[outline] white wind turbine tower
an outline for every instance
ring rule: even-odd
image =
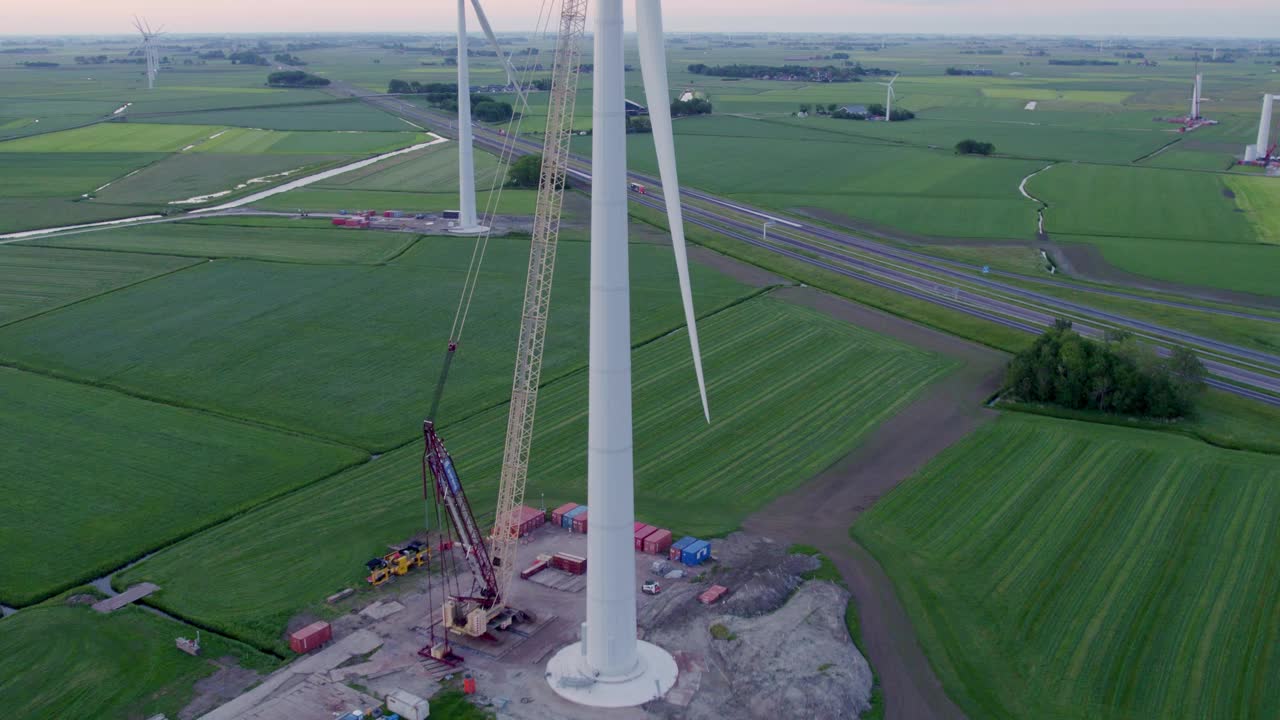
[[[895,98],[895,93],[893,85],[901,74],[897,74],[887,83],[878,83],[887,87],[886,104],[886,111],[885,122],[891,122],[892,108],[893,99]]]
[[[663,696],[675,684],[679,669],[669,652],[637,638],[635,562],[633,540],[634,506],[626,148],[623,33],[623,0],[596,0],[593,117],[588,465],[588,504],[591,508],[586,597],[586,622],[582,624],[580,641],[560,650],[547,665],[547,679],[554,691],[573,702],[598,707],[629,707]],[[660,0],[636,0],[637,26],[642,71],[693,358],[705,417],[709,418],[688,271],[670,111]]]
[[[463,235],[480,235],[489,229],[479,224],[476,201],[473,138],[471,115],[468,44],[466,17],[467,0],[458,0],[457,14],[458,33],[457,37],[458,105],[459,180],[460,190],[459,223],[451,232]],[[527,104],[524,88],[520,87],[508,57],[498,41],[478,0],[470,0],[485,34],[502,61],[509,81],[514,86],[523,106]]]
[[[135,16],[134,21],[135,27],[142,36],[142,46],[145,60],[148,89],[153,89],[158,72],[159,60],[158,49],[154,40],[161,34],[162,28],[153,31],[146,21]]]

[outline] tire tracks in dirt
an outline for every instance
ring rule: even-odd
[[[885,698],[886,719],[917,720],[964,718],[962,710],[948,697],[919,644],[909,617],[898,599],[893,584],[874,557],[851,538],[849,530],[862,512],[941,452],[999,414],[984,407],[983,402],[998,389],[1007,355],[810,288],[788,288],[774,292],[772,296],[811,308],[912,345],[960,360],[964,365],[926,389],[922,395],[875,431],[857,448],[802,487],[779,498],[744,521],[745,530],[781,540],[815,545],[833,562],[855,596],[862,631],[862,648],[877,675]]]

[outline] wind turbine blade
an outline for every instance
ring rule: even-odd
[[[479,0],[471,0],[472,6],[483,31],[489,41],[502,61],[509,83],[516,88],[516,92],[522,104],[523,109],[527,111],[528,105],[525,90],[520,84],[509,57],[501,45],[493,31]]]
[[[665,203],[669,222],[683,306],[690,339],[691,349],[705,420],[711,422],[691,290],[672,123],[660,0],[636,0],[637,26],[642,74]]]

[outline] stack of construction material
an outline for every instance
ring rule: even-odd
[[[538,560],[519,574],[522,579],[528,579],[545,569],[549,566],[550,562],[549,560]]]

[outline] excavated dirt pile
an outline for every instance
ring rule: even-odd
[[[794,717],[815,718],[853,718],[869,709],[872,683],[870,666],[853,644],[843,618],[850,593],[827,581],[805,581],[801,575],[818,567],[815,557],[788,554],[786,546],[759,537],[738,533],[712,545],[716,562],[693,571],[704,575],[699,582],[676,585],[645,607],[639,619],[647,639],[674,651],[682,662],[682,682],[696,683],[696,690],[684,698],[677,692],[666,701],[644,708],[658,717],[709,720],[727,717],[760,718]],[[696,596],[713,583],[730,587],[731,595],[709,607],[699,603]]]

